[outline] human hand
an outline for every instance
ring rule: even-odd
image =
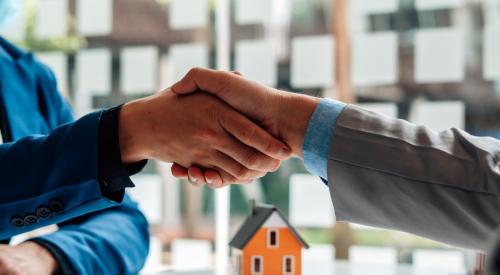
[[[43,274],[51,275],[57,268],[57,262],[47,250],[34,242],[29,242],[29,241],[16,246],[0,245],[0,274],[5,275],[45,275]]]
[[[287,145],[278,140],[241,114],[214,96],[208,94],[180,95],[167,91],[128,103],[123,106],[120,115],[119,132],[120,146],[123,162],[130,163],[145,159],[155,159],[167,162],[174,162],[186,167],[193,166],[211,168],[209,181],[198,181],[195,176],[190,180],[196,184],[208,183],[209,187],[217,188],[230,183],[250,181],[262,176],[269,171],[274,171],[280,166],[280,161],[289,157],[291,152]]]
[[[266,130],[289,145],[295,155],[301,157],[304,138],[309,120],[319,102],[317,98],[282,91],[247,80],[237,74],[200,68],[194,68],[185,77],[171,88],[173,92],[179,95],[202,91],[215,95],[236,109],[252,119]],[[203,171],[197,167],[192,167],[188,170],[181,165],[173,165],[172,170],[174,176],[184,177],[188,174],[198,178],[198,180],[209,179],[212,173],[211,171]]]

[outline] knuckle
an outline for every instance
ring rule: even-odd
[[[245,165],[247,168],[254,169],[259,168],[261,163],[261,159],[259,155],[254,153],[252,153],[247,157],[245,161]]]
[[[236,175],[238,179],[246,179],[250,177],[251,175],[251,170],[248,169],[244,167],[241,168],[237,171]]]
[[[207,143],[213,143],[217,141],[219,136],[217,132],[213,130],[206,128],[198,130],[198,134],[197,134],[200,139],[202,139],[202,142]]]
[[[191,68],[188,72],[187,75],[189,78],[193,78],[194,77],[201,72],[201,68],[199,67],[195,67]]]
[[[269,141],[268,141],[264,149],[266,153],[271,154],[277,154],[279,152],[280,148],[275,142]]]
[[[252,140],[255,134],[255,129],[251,127],[246,127],[248,128],[242,128],[240,134],[241,138],[243,141]]]

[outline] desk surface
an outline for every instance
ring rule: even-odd
[[[324,275],[364,275],[368,274],[373,275],[452,275],[463,275],[467,274],[463,272],[461,273],[454,272],[447,270],[425,269],[418,269],[408,265],[388,266],[374,265],[354,264],[342,261],[335,262],[319,262],[316,264],[309,264],[304,267],[303,275],[315,275],[319,274]],[[212,270],[178,271],[172,270],[160,272],[147,273],[143,273],[147,275],[216,275],[216,271]],[[235,273],[229,272],[225,275],[236,275]]]

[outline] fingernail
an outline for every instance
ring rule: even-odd
[[[212,184],[213,182],[213,180],[209,178],[206,177],[205,179],[207,183],[208,184]]]
[[[290,149],[286,147],[282,147],[279,152],[278,154],[280,158],[287,158],[291,155],[291,151]]]
[[[193,184],[197,183],[197,179],[192,177],[192,176],[188,174],[188,181]]]

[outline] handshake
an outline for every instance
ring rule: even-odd
[[[247,183],[278,169],[282,161],[294,155],[302,158],[302,147],[309,120],[320,100],[316,98],[277,90],[245,79],[237,73],[225,72],[199,68],[194,68],[181,80],[163,92],[125,104],[120,114],[119,138],[122,160],[126,165],[145,159],[153,159],[173,163],[172,170],[173,175],[179,178],[188,178],[193,185],[207,184],[210,188],[218,188],[234,183]]]

